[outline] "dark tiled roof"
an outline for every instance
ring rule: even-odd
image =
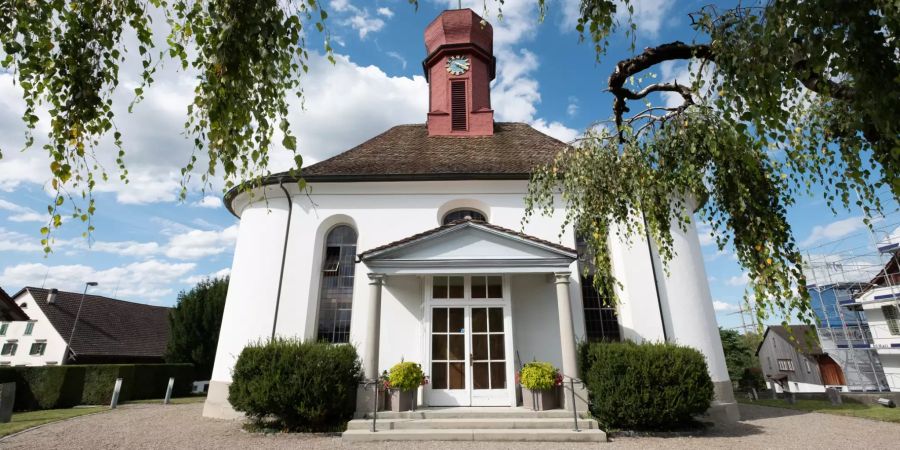
[[[473,137],[428,136],[426,124],[399,125],[353,148],[333,157],[303,169],[301,175],[309,181],[327,181],[333,178],[372,180],[382,179],[481,178],[518,178],[527,179],[536,166],[551,162],[555,155],[565,148],[566,144],[538,131],[525,123],[496,123],[494,136]]]
[[[451,228],[465,226],[470,223],[481,226],[537,243],[543,245],[554,248],[554,249],[576,255],[577,251],[571,248],[532,236],[483,221],[470,219],[461,219],[408,237],[403,239],[386,244],[363,252],[358,255],[359,259],[362,260],[377,252],[403,245]]]
[[[28,316],[12,299],[1,287],[0,289],[0,320],[8,321],[19,320],[29,320]]]
[[[825,354],[821,347],[814,327],[803,325],[789,325],[787,329],[783,326],[769,326],[766,331],[756,351],[757,355],[768,333],[772,332],[786,340],[800,352],[809,355],[820,355]],[[815,336],[811,342],[810,336]],[[790,337],[793,336],[793,341]]]
[[[77,358],[133,358],[162,359],[166,349],[169,337],[169,308],[129,302],[95,295],[86,295],[72,340],[71,347]],[[47,304],[48,289],[28,287],[27,290],[55,328],[65,340],[69,339],[82,294],[60,291],[54,304]]]

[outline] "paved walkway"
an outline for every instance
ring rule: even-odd
[[[118,448],[141,449],[296,449],[357,448],[395,450],[424,450],[449,448],[450,444],[443,442],[381,443],[355,446],[343,445],[339,437],[315,435],[289,434],[262,435],[243,431],[239,422],[206,419],[201,417],[202,404],[180,405],[126,405],[115,411],[81,417],[48,425],[0,441],[0,449],[107,449]],[[900,425],[854,418],[757,406],[741,405],[743,421],[732,426],[720,428],[698,437],[636,437],[618,438],[600,448],[742,448],[864,448],[868,449],[897,448],[900,443]],[[543,450],[569,448],[596,448],[596,444],[563,444],[475,443],[453,442],[452,449],[478,449],[537,448]]]

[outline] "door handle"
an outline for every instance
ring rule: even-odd
[[[469,357],[470,367],[474,365],[473,358],[473,353],[470,353]]]

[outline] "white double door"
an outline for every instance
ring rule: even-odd
[[[510,406],[513,381],[509,315],[507,305],[486,305],[444,306],[431,306],[430,311],[430,325],[429,342],[431,359],[428,404],[434,406]]]

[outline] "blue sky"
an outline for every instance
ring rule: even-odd
[[[229,272],[238,222],[221,205],[220,179],[206,193],[193,181],[186,202],[178,202],[179,169],[187,160],[192,145],[181,134],[195,76],[170,64],[161,68],[147,98],[130,115],[120,107],[117,123],[124,136],[131,183],[114,181],[98,186],[94,241],[91,245],[81,236],[85,226],[76,222],[67,223],[56,235],[55,253],[45,258],[40,250],[38,230],[46,220],[48,161],[38,145],[22,153],[21,95],[10,74],[0,72],[0,146],[5,152],[0,164],[0,286],[11,292],[31,284],[79,291],[86,280],[101,282],[96,292],[131,300],[166,305],[174,304],[177,293],[206,276]],[[310,72],[304,81],[306,110],[296,106],[291,113],[302,154],[310,164],[348,148],[396,124],[424,122],[427,86],[422,76],[423,28],[445,7],[455,7],[457,0],[420,0],[418,12],[404,0],[337,0],[326,3],[337,62],[331,66],[318,51],[311,54]],[[579,44],[574,28],[578,0],[549,0],[545,21],[539,25],[534,1],[506,1],[503,21],[498,21],[494,9],[488,18],[494,25],[498,75],[491,94],[497,120],[525,122],[566,141],[594,122],[609,117],[612,98],[602,90],[615,62],[631,55],[630,42],[620,35],[613,38],[608,53],[597,63],[591,44]],[[859,211],[843,211],[835,217],[820,198],[801,199],[789,212],[797,240],[817,257],[834,262],[850,251],[869,252],[874,238],[863,226]],[[638,26],[636,49],[676,40],[691,41],[695,36],[687,15],[710,1],[651,0],[637,2],[635,21]],[[722,326],[737,326],[741,319],[734,313],[747,283],[730,250],[719,252],[700,225],[713,297]],[[115,95],[125,105],[138,81],[138,61],[123,64],[122,87]],[[892,233],[897,226],[896,202],[889,201],[889,216],[878,224],[878,232]],[[686,64],[666,64],[657,75],[687,80]],[[273,155],[273,170],[284,170],[291,161],[285,152]],[[481,14],[483,1],[463,1]],[[39,137],[46,132],[46,119],[35,134]],[[321,38],[313,33],[309,42]]]

